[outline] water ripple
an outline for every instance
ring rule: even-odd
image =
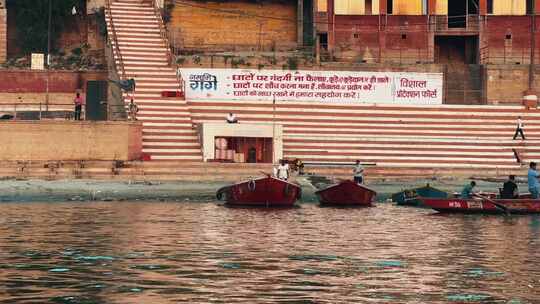
[[[494,216],[435,216],[428,210],[397,207],[383,204],[375,208],[359,209],[320,208],[312,204],[289,210],[228,209],[212,203],[175,203],[115,202],[88,203],[74,202],[61,204],[17,203],[2,203],[3,219],[0,223],[0,287],[0,303],[52,303],[75,304],[104,303],[297,303],[301,304],[322,303],[494,303],[527,304],[540,303],[540,266],[540,218],[527,216],[509,218]]]

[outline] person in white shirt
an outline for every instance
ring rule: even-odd
[[[517,124],[515,133],[513,139],[514,141],[517,137],[519,133],[524,141],[525,139],[525,138],[523,130],[524,125],[522,119],[520,115],[517,120]]]
[[[358,184],[363,184],[364,179],[363,176],[364,172],[364,168],[358,159],[356,162],[354,169],[353,167],[354,181]]]
[[[280,164],[277,169],[277,178],[287,181],[289,176],[289,165],[285,160],[281,160]]]
[[[238,120],[234,114],[235,113],[229,113],[227,116],[226,121],[227,119],[227,123],[238,123]]]

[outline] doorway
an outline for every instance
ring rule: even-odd
[[[85,118],[87,120],[94,120],[96,121],[107,120],[107,93],[108,85],[107,81],[88,81],[87,84],[86,95]]]
[[[435,36],[435,61],[443,66],[445,75],[444,81],[445,95],[445,104],[483,104],[483,71],[482,66],[478,64],[479,57],[478,36]]]
[[[478,36],[435,36],[435,62],[442,64],[478,64]]]

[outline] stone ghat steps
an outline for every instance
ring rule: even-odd
[[[540,110],[525,111],[521,106],[452,106],[448,105],[430,106],[397,105],[307,103],[278,101],[275,106],[270,102],[240,102],[190,101],[189,105],[194,123],[222,121],[227,112],[234,112],[241,123],[277,123],[283,125],[283,150],[285,158],[300,158],[307,162],[335,163],[352,162],[359,158],[362,162],[375,163],[380,167],[393,168],[413,167],[480,168],[496,168],[515,169],[519,167],[514,154],[514,149],[518,151],[523,162],[540,159],[540,152],[537,147],[540,143]],[[517,116],[522,116],[525,122],[526,141],[512,140]]]
[[[182,160],[188,162],[202,160],[202,154],[196,131],[192,127],[191,116],[186,102],[179,97],[167,98],[162,97],[162,91],[178,91],[181,86],[177,78],[175,69],[170,66],[167,60],[168,49],[165,42],[160,33],[160,17],[156,15],[152,6],[141,1],[112,1],[111,8],[106,10],[107,29],[110,37],[116,36],[116,41],[112,41],[113,49],[113,54],[118,70],[124,69],[127,78],[134,78],[136,82],[136,94],[123,94],[126,105],[132,97],[139,106],[138,118],[143,124],[143,133],[159,131],[165,132],[170,129],[180,129],[184,132],[175,134],[175,144],[170,144],[169,137],[157,136],[143,136],[143,152],[153,159],[165,159]]]
[[[212,181],[233,182],[260,177],[272,171],[272,166],[268,164],[203,163],[197,162],[188,163],[175,161],[127,162],[98,161],[86,162],[82,169],[79,162],[64,161],[56,167],[57,162],[35,161],[25,164],[24,170],[14,162],[0,162],[0,179],[37,179],[54,180],[77,179],[119,180],[194,181],[208,182]],[[367,180],[395,180],[437,178],[502,177],[512,174],[524,177],[527,167],[517,167],[513,169],[491,169],[479,170],[472,168],[424,168],[420,167],[400,168],[388,168],[376,166],[366,166],[366,174]],[[319,175],[339,179],[351,179],[352,163],[340,166],[313,166],[308,164],[305,168],[306,174]]]

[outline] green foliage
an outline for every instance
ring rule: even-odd
[[[98,10],[94,10],[94,16],[95,16],[98,27],[99,32],[102,37],[106,38],[108,33],[107,32],[107,28],[105,16],[105,11],[104,7],[102,7]]]
[[[237,58],[232,58],[231,61],[231,65],[233,68],[237,68],[240,65],[245,65],[246,63],[245,59],[241,57]]]
[[[18,42],[24,52],[41,52],[46,53],[47,49],[48,35],[49,1],[53,1],[51,8],[51,46],[54,46],[55,41],[57,40],[61,33],[67,18],[72,18],[72,9],[74,5],[79,10],[85,6],[80,4],[85,2],[82,0],[7,0],[8,9],[14,11],[18,36]]]
[[[186,59],[184,57],[180,57],[180,56],[176,58],[176,63],[180,65],[183,65],[185,63]]]
[[[287,60],[287,65],[290,71],[291,70],[297,70],[298,68],[298,59],[295,57],[288,57]]]
[[[162,12],[162,17],[165,24],[169,23],[171,19],[171,15],[175,5],[174,3],[166,3]]]

